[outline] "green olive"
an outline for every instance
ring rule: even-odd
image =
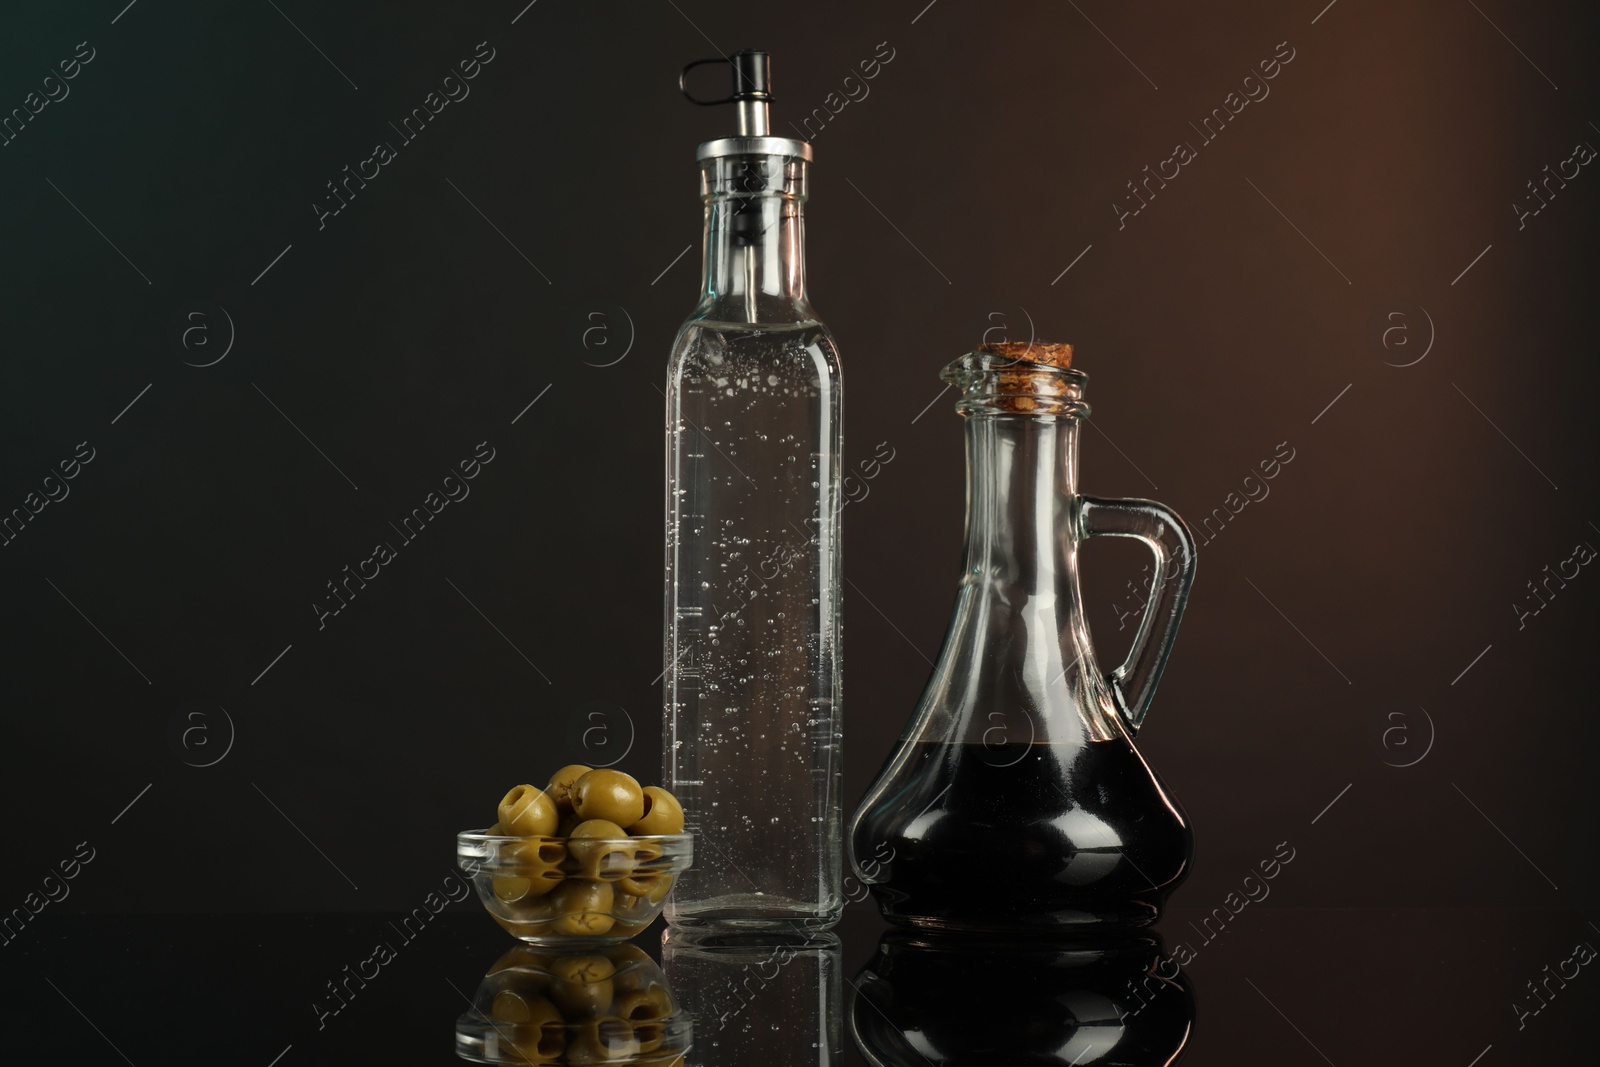
[[[591,770],[589,766],[573,764],[563,767],[554,773],[547,784],[546,791],[562,812],[570,812],[574,809],[571,797],[572,788],[577,779]]]
[[[634,822],[626,825],[628,833],[638,836],[650,836],[682,833],[684,828],[684,813],[680,803],[670,792],[658,786],[650,786],[643,789],[644,810],[642,816]]]
[[[618,880],[616,885],[619,892],[628,896],[627,907],[619,900],[619,913],[636,909],[643,911],[648,906],[642,902],[659,887],[660,875],[642,875],[635,873]]]
[[[660,876],[659,880],[656,885],[648,895],[648,898],[652,904],[661,904],[669,894],[673,886],[674,877],[668,873]]]
[[[619,880],[629,874],[633,866],[633,844],[619,826],[607,820],[593,819],[579,824],[568,839],[569,861],[564,869],[573,876],[610,882]]]
[[[574,811],[586,820],[603,819],[624,827],[637,823],[643,815],[645,805],[643,792],[636,779],[624,772],[611,769],[590,770],[574,782],[571,793]]]
[[[494,876],[492,880],[492,890],[496,898],[504,903],[513,903],[528,897],[532,889],[531,879],[512,876]]]
[[[567,1019],[596,1016],[609,1013],[615,996],[612,978],[616,971],[611,961],[604,955],[577,955],[562,957],[554,962],[551,972],[556,981],[551,992],[551,997]]]
[[[547,898],[556,916],[552,925],[555,933],[577,937],[606,935],[615,923],[612,913],[615,895],[609,882],[569,879],[560,884]]]
[[[633,841],[630,858],[631,862],[625,876],[618,880],[618,890],[641,897],[648,896],[657,886],[663,867],[660,863],[663,853],[662,845],[647,838]]]
[[[511,875],[495,876],[491,883],[492,900],[488,904],[492,912],[511,922],[548,926],[557,916],[557,910],[549,903],[550,883],[542,883],[536,888],[533,880]]]
[[[554,835],[558,827],[559,817],[555,804],[544,792],[530,785],[523,784],[513,787],[500,802],[498,809],[499,821],[506,834],[525,837]]]
[[[528,838],[508,843],[502,848],[499,855],[504,873],[493,876],[491,882],[494,895],[504,903],[528,901],[550,892],[565,876],[561,866],[568,856],[565,845],[555,838]]]
[[[614,898],[613,914],[617,921],[617,926],[613,932],[620,933],[624,925],[635,928],[625,936],[631,936],[653,919],[655,910],[646,897],[621,890],[620,884]]]
[[[499,860],[508,874],[532,878],[551,878],[551,872],[559,872],[567,856],[567,846],[561,839],[552,837],[529,837],[508,843],[499,851]],[[559,881],[559,875],[551,880]]]
[[[491,910],[491,917],[504,929],[514,937],[521,938],[547,937],[553,932],[554,922],[541,911],[542,918],[510,918]],[[522,915],[521,904],[512,907]]]

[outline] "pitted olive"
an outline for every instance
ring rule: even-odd
[[[574,811],[585,820],[604,819],[624,828],[642,819],[645,805],[643,791],[636,779],[626,773],[612,769],[589,770],[572,785],[572,800]]]

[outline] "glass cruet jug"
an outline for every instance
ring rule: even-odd
[[[935,930],[1076,932],[1097,924],[1140,925],[1154,921],[1167,895],[1186,876],[1193,840],[1185,815],[1133,744],[1175,639],[1197,560],[1190,532],[1175,512],[1152,501],[1101,499],[1077,492],[1078,423],[1090,413],[1082,398],[1087,375],[1071,367],[1071,346],[1036,342],[986,345],[946,366],[941,376],[962,391],[956,408],[965,419],[967,482],[966,549],[957,602],[938,663],[901,740],[858,809],[851,828],[852,866],[892,923]],[[1134,537],[1156,556],[1151,592],[1126,662],[1107,674],[1097,665],[1078,586],[1080,543],[1093,536]]]

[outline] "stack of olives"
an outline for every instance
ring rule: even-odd
[[[639,948],[624,946],[581,955],[553,955],[521,945],[504,955],[487,973],[475,999],[474,1012],[462,1018],[492,1061],[546,1065],[608,1062],[682,1067],[688,1031],[657,967]]]
[[[512,787],[498,804],[498,819],[487,834],[523,839],[503,845],[491,884],[496,907],[489,909],[499,923],[517,937],[630,937],[644,928],[658,912],[674,881],[661,843],[650,838],[683,833],[684,813],[675,796],[658,786],[643,787],[627,772],[571,764],[556,771],[543,790],[527,784]]]

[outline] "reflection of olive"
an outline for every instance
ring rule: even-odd
[[[665,1031],[662,1020],[673,1013],[674,1007],[668,993],[662,985],[652,982],[646,989],[620,995],[617,1002],[617,1014],[632,1025],[639,1052],[643,1054],[656,1051],[665,1041]]]
[[[631,1023],[640,1023],[658,1020],[669,1014],[673,1008],[665,990],[660,984],[653,983],[645,989],[623,994],[617,1001],[617,1014]]]
[[[608,1013],[614,998],[613,976],[616,968],[607,957],[602,955],[563,956],[552,963],[551,972],[557,981],[550,996],[568,1018],[575,1016],[587,1017]]]
[[[554,801],[542,791],[530,785],[514,786],[500,802],[498,810],[499,822],[507,834],[518,836],[551,836],[556,832],[559,818]]]
[[[546,791],[562,812],[570,812],[573,808],[571,793],[573,785],[577,779],[591,770],[588,766],[575,764],[563,767],[554,773],[549,780]]]
[[[659,971],[648,955],[634,945],[628,944],[610,950],[609,954],[618,967],[618,972],[614,978],[615,987],[619,995],[639,991],[659,982]]]
[[[607,934],[615,923],[611,913],[614,900],[613,888],[609,882],[569,879],[560,884],[547,898],[558,917],[554,920],[553,927],[557,933],[573,936],[597,936]]]
[[[571,796],[574,810],[586,820],[604,819],[624,827],[637,823],[643,817],[645,804],[642,790],[636,779],[624,772],[611,769],[590,770],[578,778],[572,787]]]
[[[530,1023],[538,1027],[554,1022],[558,1027],[564,1022],[562,1015],[550,1001],[540,996],[518,989],[506,988],[497,993],[492,1003],[489,1016],[497,1021],[516,1023]]]
[[[615,882],[630,873],[633,866],[633,844],[620,827],[613,822],[602,819],[588,819],[574,828],[568,840],[569,870],[577,876]]]
[[[548,971],[552,958],[548,952],[525,944],[517,944],[508,949],[490,968],[487,973],[490,976],[517,968],[524,968],[539,971]],[[518,982],[518,988],[522,988],[531,976],[524,972],[511,976],[508,980]]]
[[[514,1028],[497,1026],[496,1030],[502,1040],[507,1042],[525,1059],[533,1063],[548,1062],[563,1055],[567,1046],[564,1020],[554,1005],[542,997],[524,995],[518,991],[507,989],[497,994],[490,1008],[490,1018],[499,1023],[515,1024]]]
[[[654,964],[649,955],[635,945],[627,944],[613,947],[607,950],[608,957],[617,968],[619,981],[628,975],[635,974],[653,967]]]
[[[618,1017],[605,1017],[572,1027],[572,1035],[565,1052],[566,1062],[573,1065],[614,1062],[631,1058],[638,1054],[638,1046],[633,1027]]]
[[[665,1029],[660,1022],[655,1021],[634,1024],[634,1036],[638,1046],[638,1050],[641,1055],[656,1051],[665,1042]]]
[[[671,793],[657,785],[643,788],[644,811],[641,818],[630,824],[625,824],[629,833],[636,835],[660,835],[681,833],[684,828],[684,813],[680,803]]]

